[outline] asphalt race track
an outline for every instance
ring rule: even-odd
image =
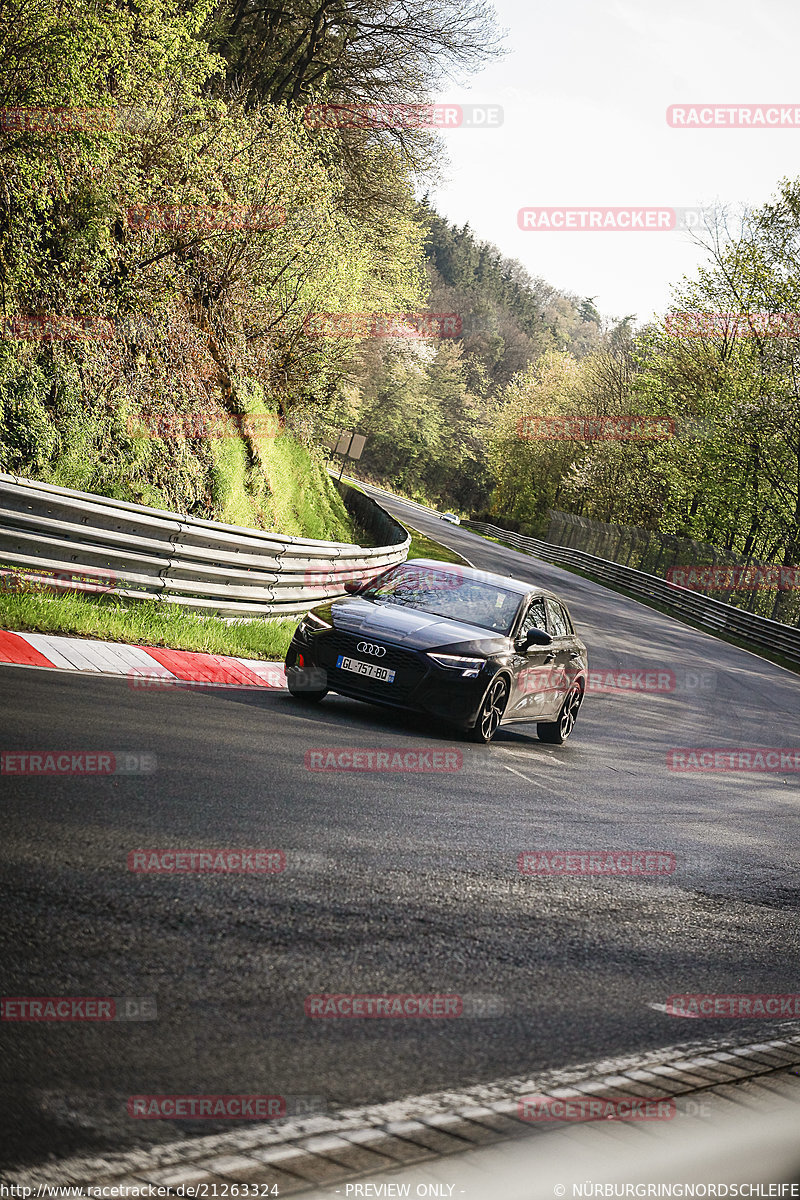
[[[143,750],[157,758],[153,774],[106,777],[2,777],[2,947],[5,996],[154,997],[156,1019],[90,1023],[1,1023],[0,1063],[5,1163],[33,1163],[51,1154],[122,1148],[217,1126],[129,1119],[125,1102],[132,1094],[241,1093],[313,1098],[329,1109],[512,1076],[615,1054],[732,1034],[750,1042],[776,1027],[762,1020],[680,1019],[654,1007],[676,993],[788,993],[797,989],[800,776],[782,773],[677,773],[666,768],[671,747],[792,747],[800,745],[800,677],[583,579],[400,505],[389,505],[419,528],[467,555],[478,566],[548,585],[567,601],[594,668],[652,668],[675,674],[673,691],[588,695],[570,744],[548,748],[525,726],[513,726],[487,747],[468,744],[451,731],[333,696],[311,712],[275,691],[133,691],[125,680],[10,667],[0,668],[4,750]],[[484,1014],[450,1019],[315,1019],[305,1015],[305,996],[320,993],[451,993],[488,1000]],[[127,853],[141,847],[281,848],[288,864],[281,875],[147,875],[128,870]],[[656,850],[675,855],[675,872],[659,877],[522,876],[516,862],[521,851],[560,849]],[[305,752],[322,748],[459,749],[464,766],[448,773],[309,771]]]

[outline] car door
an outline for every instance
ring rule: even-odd
[[[555,657],[555,647],[530,646],[526,652],[514,651],[514,678],[507,712],[508,718],[536,720],[544,712],[549,711],[549,690],[553,684],[550,678],[552,663]],[[521,639],[533,627],[547,631],[547,617],[544,598],[537,595],[531,600],[516,636]]]
[[[550,668],[550,688],[547,694],[545,706],[542,710],[542,716],[552,718],[557,715],[576,672],[576,645],[574,631],[568,614],[561,603],[553,597],[545,597],[548,631],[553,639],[552,656]]]

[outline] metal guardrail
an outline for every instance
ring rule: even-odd
[[[428,506],[392,492],[385,488],[374,483],[360,480],[345,473],[342,478],[348,483],[355,484],[361,488],[367,488],[377,492],[391,500],[403,505],[416,509],[429,516],[440,516],[437,510]],[[339,477],[337,471],[330,469],[329,474]]]
[[[310,605],[344,595],[343,584],[349,579],[375,572],[405,560],[411,540],[406,530],[372,499],[346,488],[344,502],[370,530],[388,542],[373,548],[283,535],[209,521],[0,473],[0,582],[4,584],[23,571],[25,588],[53,591],[107,592],[126,600],[156,599],[202,612],[232,617],[289,616],[306,611]]]
[[[800,626],[800,594],[792,587],[763,588],[750,586],[747,581],[764,577],[765,572],[780,572],[794,580],[795,568],[763,562],[756,553],[743,555],[711,543],[633,525],[611,523],[560,510],[548,509],[549,527],[541,536],[548,543],[594,555],[643,572],[675,581],[672,573],[692,567],[711,568],[720,584],[712,592],[719,601],[784,624]]]
[[[516,548],[556,565],[571,566],[584,571],[602,583],[607,582],[623,588],[638,597],[651,600],[719,634],[734,636],[779,653],[789,660],[800,664],[800,628],[748,613],[741,609],[671,583],[666,580],[581,551],[525,536],[482,522],[462,522],[465,526],[501,540]]]

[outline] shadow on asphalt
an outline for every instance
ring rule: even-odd
[[[331,694],[318,704],[307,704],[287,694],[265,696],[260,690],[248,691],[208,689],[218,698],[255,707],[273,707],[264,703],[265,699],[274,700],[287,715],[303,716],[330,728],[342,728],[357,725],[367,731],[371,729],[392,732],[411,732],[424,739],[462,743],[471,746],[463,730],[425,714],[385,708],[338,695]],[[513,744],[543,744],[538,741],[535,722],[501,728],[490,745]]]

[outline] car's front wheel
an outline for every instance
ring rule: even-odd
[[[509,687],[505,676],[499,676],[493,680],[482,702],[475,725],[468,733],[469,740],[482,744],[489,743],[499,728],[509,697]]]
[[[573,731],[583,696],[580,686],[575,683],[566,696],[555,722],[541,722],[537,724],[537,733],[540,740],[546,743],[560,745],[564,743]]]

